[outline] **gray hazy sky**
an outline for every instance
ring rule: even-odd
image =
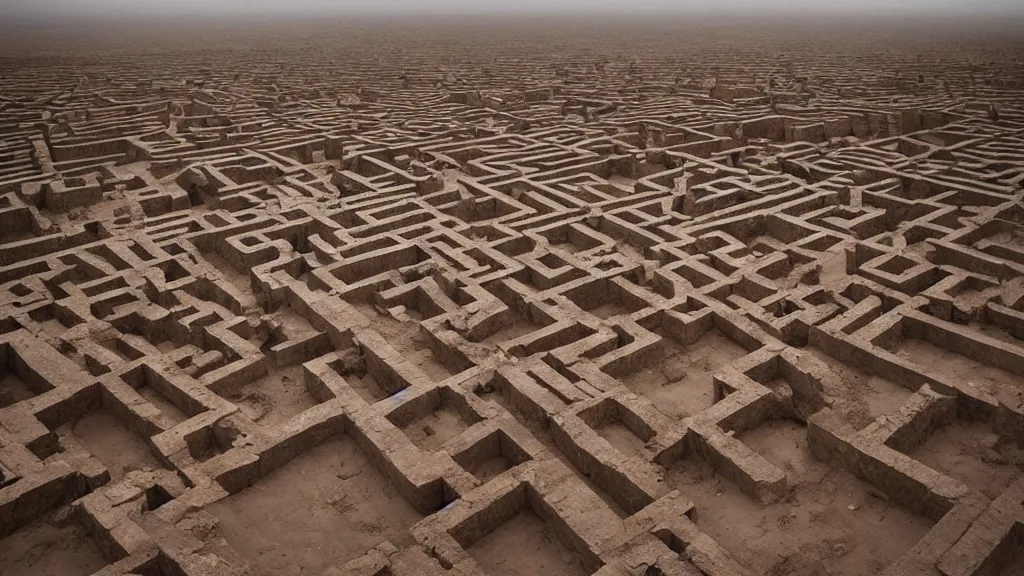
[[[1018,0],[715,0],[707,1],[685,0],[272,0],[0,0],[0,18],[16,16],[31,17],[135,17],[147,15],[175,16],[232,15],[251,16],[288,14],[302,17],[405,13],[478,14],[510,12],[519,13],[577,13],[582,15],[603,12],[661,14],[713,14],[736,15],[769,14],[825,14],[829,13],[871,15],[894,13],[902,15],[928,17],[1006,14],[1024,15],[1024,1]]]

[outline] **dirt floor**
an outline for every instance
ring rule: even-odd
[[[459,414],[454,409],[440,408],[402,428],[405,433],[413,443],[425,450],[433,452],[438,450],[449,440],[464,431],[468,426]]]
[[[265,376],[244,386],[228,398],[238,406],[243,415],[264,427],[273,428],[287,421],[303,411],[316,405],[316,401],[308,391],[303,381],[303,369],[301,364],[280,369],[275,369]]]
[[[162,466],[153,454],[152,449],[142,437],[128,429],[117,417],[105,410],[97,410],[74,422],[64,426],[58,430],[58,434],[67,435],[98,460],[108,469],[112,480],[116,481],[123,477],[125,473],[135,470],[156,469]]]
[[[0,565],[5,576],[88,576],[105,566],[106,562],[99,549],[82,527],[67,520],[66,513],[63,520],[52,517],[41,519],[20,529],[10,536],[0,539]]]
[[[839,361],[816,348],[810,347],[802,350],[827,366],[829,371],[824,382],[830,387],[828,391],[836,395],[838,408],[853,426],[862,429],[879,417],[897,410],[913,394],[912,390],[899,385],[886,378],[869,373],[854,364]]]
[[[35,393],[15,374],[11,373],[7,373],[2,376],[2,381],[0,381],[0,408],[8,406],[20,401],[34,397]]]
[[[640,371],[622,378],[626,385],[652,402],[661,411],[672,418],[683,418],[694,414],[712,405],[714,400],[713,377],[714,373],[729,363],[747,354],[747,351],[715,329],[711,329],[700,337],[697,342],[688,346],[683,346],[671,338],[662,338],[660,355],[655,358]]]
[[[811,576],[821,574],[848,576],[866,576],[876,574],[914,546],[930,529],[932,522],[906,511],[870,485],[845,472],[821,463],[809,452],[805,427],[789,420],[774,420],[736,437],[785,473],[792,489],[779,503],[760,505],[702,463],[685,461],[670,470],[666,483],[694,500],[698,507],[697,524],[757,575]]]
[[[1002,439],[987,424],[956,422],[936,430],[925,443],[910,453],[913,458],[934,469],[959,480],[990,498],[995,498],[1015,480],[1024,474],[1024,451],[1020,446]]]
[[[576,554],[564,546],[538,516],[530,510],[525,509],[470,547],[469,552],[481,567],[491,576],[528,576],[540,574],[563,574],[569,576],[585,576],[589,574]]]
[[[352,559],[384,539],[401,544],[410,541],[406,531],[421,517],[362,453],[349,438],[330,441],[307,452],[240,493],[212,505],[207,510],[219,520],[218,534],[240,553],[265,573],[292,576],[320,573],[329,566],[338,565]]]

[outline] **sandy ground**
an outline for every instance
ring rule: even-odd
[[[781,502],[765,506],[759,505],[743,494],[730,482],[713,473],[703,464],[684,461],[670,471],[666,483],[693,498],[698,507],[697,524],[756,574],[798,576],[833,574],[840,576],[867,576],[878,573],[917,543],[933,523],[904,510],[866,483],[845,472],[827,466],[812,456],[807,448],[806,429],[796,422],[777,420],[737,436],[739,440],[786,473],[792,489]]]
[[[400,544],[410,542],[406,530],[422,518],[365,457],[350,439],[342,439],[326,443],[304,454],[240,493],[209,507],[208,511],[220,520],[219,534],[233,547],[261,568],[265,574],[295,576],[320,573],[329,566],[339,565],[354,558],[381,541],[388,540]]]
[[[75,524],[50,517],[41,519],[20,529],[10,536],[0,540],[0,565],[5,576],[87,576],[104,567],[106,563],[99,549],[82,528]]]

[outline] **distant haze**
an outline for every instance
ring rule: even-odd
[[[887,14],[928,18],[1024,14],[1024,0],[719,0],[705,1],[683,0],[462,0],[0,0],[0,19],[16,17],[41,18],[79,17],[110,18],[138,17],[147,15],[184,17],[205,15],[248,17],[271,15],[285,15],[302,17],[342,16],[346,15],[437,14],[441,15],[506,13],[525,14],[544,14],[548,13],[590,15],[597,13],[652,15],[824,15],[833,14],[869,16]]]

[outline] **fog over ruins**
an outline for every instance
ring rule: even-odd
[[[467,0],[179,0],[0,0],[0,576],[1024,576],[1024,5],[1016,1],[525,0],[513,4]]]

